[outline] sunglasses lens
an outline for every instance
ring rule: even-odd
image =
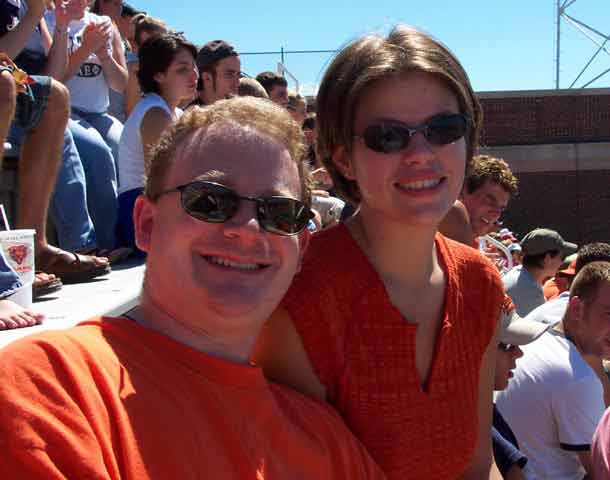
[[[231,190],[220,185],[214,185],[203,182],[193,182],[182,191],[182,202],[184,210],[191,216],[199,220],[215,223],[219,223],[224,222],[231,218],[236,212],[239,200]]]
[[[432,119],[428,124],[426,136],[429,142],[436,145],[446,145],[455,141],[463,137],[467,131],[468,125],[466,117],[460,114],[452,114],[448,115],[440,115]]]
[[[399,125],[384,123],[378,123],[367,127],[364,132],[362,137],[367,147],[374,151],[381,153],[392,153],[400,151],[406,147],[409,141],[410,137],[409,131]]]
[[[289,235],[298,233],[303,230],[312,216],[310,210],[301,202],[294,199],[282,197],[271,197],[263,200],[258,206],[259,221],[264,229],[272,233],[283,235]]]

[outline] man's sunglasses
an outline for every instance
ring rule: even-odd
[[[517,347],[517,345],[502,343],[501,341],[498,345],[498,346],[501,351],[508,352],[515,350]]]
[[[430,144],[440,146],[449,144],[461,138],[467,133],[469,126],[469,117],[463,114],[439,114],[430,119],[427,123],[414,126],[410,126],[398,121],[383,121],[368,126],[361,135],[356,135],[355,138],[362,138],[366,146],[373,151],[386,154],[400,152],[408,146],[412,136],[421,131]]]
[[[207,181],[195,181],[161,192],[159,196],[169,193],[176,192],[180,193],[182,207],[187,214],[198,220],[211,223],[224,223],[233,217],[238,210],[241,201],[255,202],[258,221],[262,228],[271,233],[281,235],[292,235],[300,233],[314,216],[310,209],[301,201],[288,197],[277,196],[265,197],[241,196],[231,189],[221,184]]]

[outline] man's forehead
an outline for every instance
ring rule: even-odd
[[[251,127],[222,122],[214,124],[206,128],[199,128],[187,136],[175,153],[174,168],[171,177],[180,176],[175,181],[183,181],[196,178],[223,183],[222,180],[231,180],[231,183],[243,176],[257,174],[270,182],[275,181],[280,177],[295,176],[298,185],[298,171],[295,163],[291,159],[287,148],[278,140]]]

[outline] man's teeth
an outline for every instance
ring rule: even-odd
[[[215,264],[227,267],[235,268],[245,270],[255,270],[261,268],[260,264],[239,263],[231,261],[225,258],[213,256],[205,257],[209,262]]]
[[[407,183],[404,183],[400,185],[403,189],[410,190],[419,190],[431,188],[436,187],[441,181],[441,179],[433,179],[429,180],[424,180]]]

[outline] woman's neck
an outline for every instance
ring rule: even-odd
[[[420,226],[406,225],[402,222],[389,221],[362,207],[359,212],[347,225],[350,232],[384,281],[403,285],[422,286],[430,281],[432,272],[438,268],[434,238],[436,233],[436,228],[429,226]]]

